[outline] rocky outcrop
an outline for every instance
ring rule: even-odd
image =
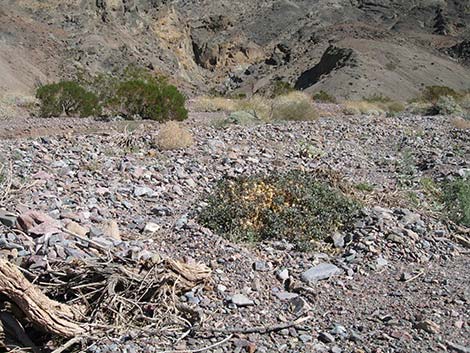
[[[332,71],[340,69],[348,65],[353,67],[354,63],[353,50],[348,48],[341,48],[333,46],[329,46],[323,55],[319,63],[312,68],[303,72],[296,81],[295,86],[296,89],[304,90],[312,86],[316,83],[323,77],[331,73]]]
[[[447,53],[451,56],[457,59],[463,63],[467,65],[470,65],[470,40],[465,40],[455,45],[448,49],[447,48]]]

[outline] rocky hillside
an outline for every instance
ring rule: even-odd
[[[27,93],[36,83],[74,75],[78,72],[110,71],[134,63],[165,73],[189,93],[197,94],[214,89],[223,92],[237,90],[242,92],[269,91],[274,80],[285,80],[298,88],[313,91],[323,90],[343,98],[360,98],[378,93],[397,99],[410,99],[427,85],[445,85],[460,90],[469,88],[470,76],[469,68],[470,4],[469,0],[314,0],[213,1],[139,0],[79,0],[58,1],[4,0],[0,9],[0,87],[3,92]]]

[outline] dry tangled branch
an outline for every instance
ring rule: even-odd
[[[11,195],[10,194],[12,183],[12,165],[11,160],[8,164],[8,165],[4,163],[0,163],[0,204],[4,203],[9,199]]]

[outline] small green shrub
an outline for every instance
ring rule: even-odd
[[[439,99],[441,97],[448,96],[453,98],[456,100],[460,99],[461,96],[462,95],[453,89],[445,86],[428,86],[423,90],[422,99],[423,101],[427,102],[436,103]]]
[[[326,92],[322,90],[313,95],[313,100],[317,102],[324,103],[337,103],[337,101],[335,97]]]
[[[356,183],[355,188],[358,190],[368,192],[372,192],[374,190],[374,186],[366,182],[362,182],[357,184]]]
[[[273,84],[272,93],[272,98],[283,95],[285,95],[295,90],[290,83],[280,80],[275,80]]]
[[[70,116],[78,116],[82,117],[95,116],[101,114],[101,106],[98,97],[92,92],[88,91],[76,82],[72,81],[60,81],[62,82],[44,85],[38,88],[36,92],[36,96],[40,102],[40,116],[45,118],[52,117],[57,117],[63,114]]]
[[[385,96],[381,94],[374,94],[367,97],[364,97],[363,100],[370,103],[388,103],[392,102],[392,99],[389,97]]]
[[[224,179],[219,182],[215,189],[207,198],[207,205],[199,214],[198,218],[199,222],[217,233],[229,239],[237,241],[260,241],[270,239],[285,239],[293,242],[303,248],[311,248],[314,244],[324,240],[334,232],[349,229],[360,214],[360,205],[355,201],[350,199],[341,192],[310,173],[295,170],[287,173],[264,176],[243,177],[235,179]]]
[[[457,223],[465,226],[470,228],[470,179],[463,178],[450,182],[449,182],[443,186],[443,201],[445,202],[449,217],[453,221]]]
[[[463,110],[462,108],[456,101],[453,97],[449,96],[441,96],[433,106],[432,109],[432,113],[439,115],[448,115],[463,114]]]

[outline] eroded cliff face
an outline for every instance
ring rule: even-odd
[[[24,62],[0,58],[0,70],[10,73],[9,83],[2,82],[0,86],[7,90],[13,87],[23,90],[31,87],[35,81],[72,76],[79,71],[99,72],[116,70],[130,64],[142,65],[167,75],[190,94],[197,94],[214,89],[224,92],[235,90],[251,93],[255,90],[269,91],[272,81],[280,79],[307,90],[327,89],[347,99],[375,93],[382,93],[402,98],[396,88],[401,82],[407,87],[403,94],[415,93],[425,84],[443,84],[463,90],[470,81],[466,45],[470,36],[470,1],[452,0],[316,0],[211,1],[141,0],[48,0],[39,2],[30,0],[6,0],[0,11],[1,47],[9,49],[9,56],[21,55]],[[332,46],[340,53],[352,53],[337,60],[331,53]],[[33,77],[27,80],[19,79],[26,74]]]

